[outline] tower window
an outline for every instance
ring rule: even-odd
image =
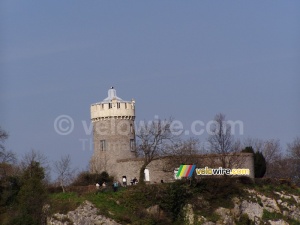
[[[133,126],[134,125],[130,124],[130,132],[133,133]]]
[[[131,151],[135,151],[135,140],[134,139],[130,139],[130,149]]]
[[[104,107],[104,104],[101,104],[103,110]]]
[[[100,140],[100,149],[101,151],[105,151],[106,149],[106,141],[104,140]]]
[[[109,103],[109,109],[112,108],[112,103]]]
[[[117,108],[120,108],[120,102],[117,103]]]
[[[127,109],[127,103],[125,103],[125,109]]]

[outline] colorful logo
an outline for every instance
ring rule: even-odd
[[[196,167],[196,165],[180,165],[179,169],[177,173],[176,177],[180,178],[184,177],[189,178],[191,177]]]

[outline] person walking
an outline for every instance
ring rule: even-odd
[[[113,184],[113,191],[116,192],[117,192],[118,188],[118,182],[116,180]]]
[[[96,183],[96,194],[98,194],[100,187],[99,183]]]
[[[123,176],[122,183],[123,181],[123,186],[126,187],[127,185],[127,180],[125,176]]]
[[[104,181],[102,184],[102,191],[104,192],[106,189],[106,183]]]
[[[136,185],[138,182],[137,178],[135,177],[133,180],[133,184]]]

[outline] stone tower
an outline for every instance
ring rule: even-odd
[[[116,96],[116,91],[112,86],[108,91],[108,97],[102,101],[91,105],[91,118],[93,125],[93,135],[94,153],[90,163],[90,169],[92,173],[105,171],[114,176],[117,174],[118,166],[117,160],[132,158],[135,158],[135,132],[134,128],[135,112],[135,101],[125,101]]]

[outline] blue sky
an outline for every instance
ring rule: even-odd
[[[181,121],[187,130],[196,119],[207,122],[220,112],[226,114],[227,119],[244,121],[244,134],[240,138],[280,139],[283,150],[296,136],[300,136],[300,75],[300,1],[94,1],[7,1],[0,2],[0,126],[9,132],[10,136],[6,146],[21,156],[33,148],[46,154],[51,161],[58,160],[62,155],[71,154],[74,166],[85,169],[93,151],[88,145],[82,146],[83,140],[90,140],[92,136],[86,134],[82,122],[90,124],[90,104],[103,100],[107,95],[108,87],[115,86],[118,96],[126,100],[136,99],[137,121],[144,119],[153,119],[156,114],[161,118],[172,117]],[[68,135],[60,135],[55,132],[53,124],[56,118],[61,115],[68,115],[74,120],[74,131]],[[205,141],[205,135],[201,135],[200,140]]]

